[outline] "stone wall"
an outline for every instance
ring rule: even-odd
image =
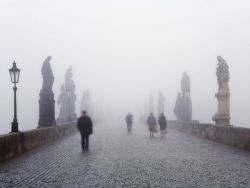
[[[187,122],[170,121],[169,124],[170,128],[173,128],[180,131],[191,134],[199,136],[203,138],[209,139],[217,142],[238,148],[250,151],[250,130],[249,128],[245,128],[229,126],[220,126],[212,124],[202,124],[197,122],[185,123]]]
[[[2,162],[15,157],[25,152],[35,148],[42,145],[46,144],[59,139],[72,133],[76,131],[76,127],[74,122],[70,124],[66,124],[52,127],[44,128],[40,128],[32,130],[22,132],[18,133],[12,133],[0,136],[0,162]]]

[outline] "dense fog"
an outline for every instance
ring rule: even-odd
[[[177,94],[180,90],[180,84],[183,72],[187,72],[191,78],[191,94],[193,106],[193,119],[203,122],[212,122],[212,116],[216,113],[217,101],[214,96],[218,87],[216,77],[217,56],[221,55],[227,62],[230,69],[231,111],[231,125],[250,127],[250,88],[247,80],[250,80],[250,28],[249,24],[250,16],[250,1],[246,0],[202,0],[128,0],[124,1],[110,0],[75,0],[71,1],[53,0],[34,1],[30,0],[0,0],[0,83],[1,87],[0,102],[0,134],[10,132],[13,115],[13,92],[8,70],[12,65],[13,60],[16,60],[18,66],[21,70],[20,82],[18,86],[18,118],[20,131],[37,127],[39,109],[38,108],[39,93],[42,85],[41,65],[48,55],[52,56],[51,64],[55,79],[53,89],[57,100],[66,69],[72,64],[77,97],[76,109],[79,116],[81,98],[84,90],[89,88],[95,111],[102,115],[124,117],[128,111],[138,117],[144,113],[147,106],[149,96],[153,94],[155,106],[157,102],[158,91],[162,91],[165,97],[165,103],[166,115],[168,119],[175,119],[173,110]],[[56,105],[56,114],[58,114],[59,107]]]

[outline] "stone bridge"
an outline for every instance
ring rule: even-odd
[[[218,143],[189,134],[182,133],[174,129],[169,129],[168,134],[165,139],[161,139],[159,133],[154,136],[151,140],[148,136],[147,126],[137,123],[133,126],[133,134],[127,135],[125,126],[123,122],[108,122],[95,124],[94,133],[91,137],[90,152],[81,152],[79,133],[76,132],[65,138],[42,146],[25,153],[20,156],[5,162],[0,165],[0,187],[44,187],[48,188],[59,187],[80,187],[84,188],[93,187],[214,187],[250,187],[250,152]]]

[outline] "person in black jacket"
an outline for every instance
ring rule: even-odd
[[[160,126],[161,134],[161,138],[164,138],[164,134],[168,133],[167,132],[167,122],[166,118],[162,112],[161,115],[159,117],[158,122]]]
[[[87,115],[87,111],[82,111],[82,116],[78,119],[77,126],[77,127],[81,134],[81,138],[82,148],[84,150],[88,150],[89,148],[89,135],[92,134],[93,130],[93,126],[91,118],[88,116]]]
[[[127,132],[130,133],[131,133],[133,121],[133,115],[129,113],[128,113],[125,119],[127,126]]]

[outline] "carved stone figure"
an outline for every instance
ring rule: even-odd
[[[43,83],[42,90],[45,91],[52,91],[52,87],[54,82],[54,78],[52,70],[50,65],[51,57],[52,56],[48,56],[43,63],[42,69]]]
[[[162,112],[164,114],[165,109],[163,108],[165,108],[164,103],[165,103],[165,99],[163,94],[160,90],[158,97],[158,115],[159,117]]]
[[[181,116],[182,112],[182,108],[181,105],[182,107],[181,97],[181,93],[179,92],[177,96],[176,103],[175,101],[174,113],[177,119],[177,120],[181,120],[182,118],[182,114]]]
[[[149,103],[148,110],[149,110],[148,114],[153,113],[154,115],[154,100],[153,95],[150,95],[149,97],[149,101],[148,105]]]
[[[52,89],[54,81],[53,71],[52,70],[50,64],[51,58],[52,57],[48,56],[43,63],[42,69],[43,83],[42,88],[40,92],[39,109],[39,118],[38,127],[47,127],[55,125],[55,104],[54,95]]]
[[[216,72],[218,84],[219,85],[219,89],[222,89],[224,86],[224,88],[228,88],[229,76],[229,68],[225,60],[220,56],[217,57],[218,63],[217,72]]]
[[[73,90],[75,90],[75,88],[74,81],[72,79],[73,75],[72,71],[72,67],[69,67],[66,72],[65,75],[65,85],[71,87],[72,87]]]
[[[220,56],[217,57],[218,62],[217,67],[217,73],[216,71],[218,86],[218,93],[214,96],[217,98],[218,102],[218,106],[217,113],[214,115],[213,119],[217,125],[222,125],[229,126],[230,124],[230,92],[228,84],[229,80],[229,67],[224,59]]]
[[[190,78],[188,74],[187,73],[183,73],[183,76],[181,82],[181,93],[178,93],[175,105],[174,112],[176,116],[177,120],[182,121],[191,121],[192,119],[192,103],[190,95]]]
[[[92,108],[92,104],[90,94],[90,92],[88,88],[87,90],[85,90],[83,94],[81,103],[80,107],[80,111],[84,111],[84,110],[88,112],[89,116],[93,116]]]
[[[57,101],[57,105],[60,105],[59,118],[58,116],[57,122],[59,123],[66,122],[68,121],[69,113],[69,106],[68,95],[64,84],[63,86],[62,84],[61,88],[61,92]]]
[[[190,91],[190,79],[189,75],[185,72],[184,71],[183,76],[181,82],[181,89],[182,93],[188,93],[189,95]]]
[[[78,118],[77,117],[75,110],[75,103],[76,99],[75,90],[75,85],[73,80],[72,79],[73,76],[72,71],[72,67],[71,67],[66,71],[65,76],[65,82],[61,87],[61,92],[58,99],[57,104],[60,105],[60,109],[59,116],[57,120],[58,123],[62,123],[67,122],[74,121]]]

